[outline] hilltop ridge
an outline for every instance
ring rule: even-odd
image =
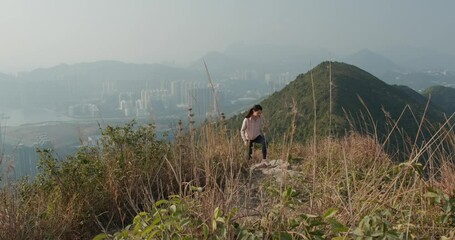
[[[289,133],[294,118],[292,110],[295,106],[295,140],[309,140],[313,135],[315,119],[316,119],[316,135],[321,136],[341,136],[352,130],[364,133],[373,134],[383,138],[388,134],[395,121],[400,118],[398,129],[407,136],[414,136],[417,132],[419,122],[424,113],[427,120],[434,123],[441,121],[442,113],[432,105],[425,114],[426,98],[409,88],[404,89],[396,86],[389,85],[371,74],[355,66],[340,62],[331,62],[325,61],[304,74],[298,75],[296,79],[280,91],[276,92],[259,103],[263,106],[268,122],[267,131],[271,137],[278,137],[284,133]],[[240,116],[236,116],[233,121],[239,121]],[[332,88],[330,92],[330,80]],[[316,111],[316,118],[313,117]],[[313,101],[313,91],[315,102]]]

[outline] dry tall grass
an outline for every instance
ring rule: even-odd
[[[292,169],[300,174],[290,175],[288,169],[279,169],[285,177],[278,182],[276,178],[252,174],[249,167],[261,159],[257,150],[252,161],[245,161],[245,148],[241,143],[238,131],[229,131],[222,120],[215,123],[208,121],[196,130],[190,117],[188,125],[181,123],[174,143],[167,143],[155,140],[152,127],[135,128],[131,125],[106,129],[105,144],[98,148],[81,150],[78,154],[62,162],[53,159],[51,153],[44,152],[42,164],[43,173],[32,183],[21,182],[14,187],[4,188],[1,193],[0,214],[0,235],[2,239],[88,239],[103,231],[107,238],[135,237],[133,227],[137,227],[137,214],[160,209],[155,203],[175,193],[182,200],[172,206],[185,206],[180,216],[186,216],[194,222],[172,230],[177,237],[238,239],[242,236],[252,239],[266,239],[290,237],[297,239],[344,237],[348,239],[366,236],[371,233],[395,236],[399,239],[432,239],[453,235],[455,204],[455,194],[453,185],[455,173],[454,159],[455,135],[450,127],[446,127],[433,138],[432,144],[411,147],[414,153],[420,153],[418,162],[411,156],[408,161],[399,163],[384,150],[384,144],[378,142],[377,138],[353,133],[341,139],[322,138],[308,143],[294,143],[290,134],[282,143],[269,143],[270,159],[279,159],[291,163]],[[130,230],[120,231],[126,227],[131,224]]]
[[[398,162],[384,150],[384,143],[379,143],[377,138],[353,133],[341,139],[321,139],[307,144],[287,142],[270,144],[272,159],[287,156],[286,161],[292,162],[292,168],[299,171],[300,175],[283,177],[279,183],[274,177],[258,177],[250,174],[249,167],[255,162],[244,162],[244,150],[237,132],[231,133],[227,132],[223,125],[207,123],[201,126],[199,131],[182,135],[175,148],[178,157],[168,164],[170,168],[179,169],[174,171],[176,183],[180,188],[180,196],[191,205],[187,210],[197,217],[201,223],[208,223],[215,221],[214,212],[220,209],[225,213],[236,211],[235,217],[229,219],[235,223],[224,236],[212,231],[211,236],[221,236],[232,239],[248,236],[253,239],[276,238],[287,236],[298,239],[317,237],[320,232],[323,238],[344,237],[348,239],[376,234],[375,236],[393,236],[400,239],[438,238],[444,236],[453,236],[454,219],[453,215],[455,211],[446,207],[454,205],[455,193],[453,189],[454,170],[453,153],[455,136],[450,128],[437,134],[446,134],[433,143],[420,150],[417,146],[408,146],[428,157],[423,164],[411,156],[407,162]],[[339,232],[329,228],[329,220],[321,229],[313,231],[307,230],[318,226],[306,226],[304,216],[322,216],[330,209],[337,209],[336,220],[346,228]],[[192,237],[202,238],[202,231],[196,231],[202,224],[192,230],[183,230],[182,234],[190,232]],[[198,187],[198,193],[191,192],[189,186]],[[282,174],[287,175],[288,169],[282,169]],[[299,219],[300,223],[294,223],[293,219]],[[181,154],[183,150],[190,154]]]

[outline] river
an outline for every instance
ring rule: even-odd
[[[57,121],[68,121],[73,119],[49,109],[31,107],[27,108],[10,108],[0,107],[0,126],[8,126],[12,127],[19,126],[25,124],[32,124],[44,122]]]

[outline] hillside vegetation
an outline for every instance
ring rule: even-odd
[[[426,89],[422,94],[431,99],[431,101],[438,105],[440,108],[444,110],[447,115],[450,115],[455,112],[455,89],[450,87],[438,86],[434,86]]]
[[[340,112],[354,112],[352,105],[362,108],[370,102],[374,93],[389,91],[389,96],[401,105],[412,104],[406,95],[398,96],[398,89],[379,82],[362,83],[370,75],[350,65],[323,63],[309,73],[301,76],[287,88],[261,103],[269,120],[269,132],[274,129],[275,140],[269,143],[269,159],[283,164],[269,170],[274,175],[265,175],[251,167],[261,160],[259,149],[255,150],[251,161],[245,161],[245,149],[239,135],[239,125],[234,129],[235,119],[210,119],[199,127],[194,126],[193,114],[190,109],[187,118],[175,126],[175,142],[166,142],[156,138],[153,124],[137,126],[134,121],[124,126],[109,126],[102,130],[102,138],[98,146],[81,148],[75,155],[61,159],[48,149],[41,149],[40,174],[33,180],[10,183],[4,177],[2,182],[5,186],[0,193],[0,239],[327,239],[454,239],[455,227],[455,135],[450,121],[443,122],[422,145],[410,141],[403,135],[402,142],[409,151],[405,160],[400,162],[386,150],[387,140],[378,136],[386,133],[386,129],[374,131],[374,126],[383,124],[378,110],[345,122]],[[324,106],[323,96],[328,96],[324,86],[328,86],[329,81],[322,80],[330,66],[334,86],[332,115],[318,108]],[[355,93],[348,93],[349,87],[356,92],[367,91],[362,104],[350,102]],[[286,94],[302,93],[303,99],[294,99]],[[299,106],[306,105],[311,103],[309,110],[295,111]],[[358,73],[358,78],[347,78],[349,70]],[[311,114],[316,110],[316,122],[303,113]],[[307,85],[313,75],[314,87],[309,90]],[[291,104],[285,105],[277,99],[288,99]],[[310,134],[301,130],[309,125]],[[312,141],[293,141],[302,137]],[[318,101],[314,110],[312,102],[314,98]],[[391,115],[400,112],[389,110]],[[352,85],[342,85],[347,81]]]

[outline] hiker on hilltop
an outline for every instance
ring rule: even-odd
[[[248,147],[247,158],[249,161],[252,157],[252,153],[253,143],[257,143],[262,145],[262,158],[264,163],[267,158],[267,146],[265,136],[263,132],[263,125],[264,119],[261,117],[262,113],[262,107],[259,105],[255,105],[249,110],[248,114],[244,118],[240,132],[245,145]]]

